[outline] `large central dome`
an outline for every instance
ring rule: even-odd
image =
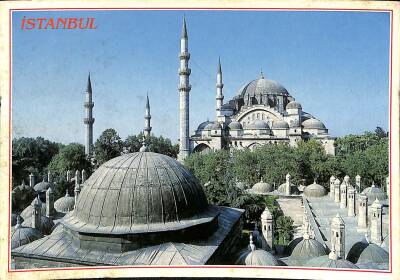
[[[185,167],[175,160],[167,156],[149,152],[138,152],[117,157],[103,164],[84,183],[74,211],[67,215],[63,221],[64,225],[73,230],[86,233],[125,234],[177,230],[209,222],[214,219],[217,214],[209,206],[202,188],[198,181]]]
[[[243,86],[242,87],[236,94],[237,97],[241,97],[244,98],[249,95],[249,96],[262,95],[268,95],[272,94],[277,95],[289,95],[288,91],[281,85],[277,82],[273,80],[265,79],[262,75],[259,79],[253,80]]]

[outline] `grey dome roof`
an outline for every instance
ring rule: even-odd
[[[261,181],[256,183],[251,189],[252,192],[258,194],[266,194],[273,191],[273,189],[271,185],[261,180]]]
[[[293,251],[293,250],[298,244],[299,243],[303,240],[303,237],[298,237],[296,238],[289,242],[289,243],[286,247],[284,251],[285,255],[291,255]]]
[[[232,130],[242,130],[243,128],[240,122],[234,121],[233,121],[227,126]]]
[[[255,249],[254,251],[250,249],[247,249],[242,251],[239,257],[236,262],[236,265],[257,266],[279,266],[280,264],[276,258],[270,253],[264,250],[259,249]]]
[[[244,127],[247,129],[270,129],[270,128],[267,122],[266,122],[262,120],[257,120],[257,119],[255,120],[249,124]]]
[[[293,101],[289,102],[286,106],[286,109],[302,109],[302,107],[300,103],[295,101]]]
[[[38,198],[36,197],[31,203],[31,204],[24,209],[21,213],[20,215],[24,220],[30,218],[32,215],[33,210],[34,210],[33,206],[35,202],[36,202]],[[42,202],[41,203],[41,215],[44,216],[46,215],[46,204]]]
[[[182,229],[209,222],[215,219],[217,213],[211,210],[203,190],[197,179],[179,162],[167,156],[150,152],[137,152],[123,155],[112,159],[102,165],[83,183],[83,187],[73,211],[67,214],[61,222],[70,229],[87,233],[112,234],[129,234],[149,232],[157,232]]]
[[[34,190],[37,192],[43,192],[47,191],[48,188],[53,186],[52,185],[52,184],[48,182],[44,181],[38,183],[34,186]]]
[[[241,87],[241,89],[236,93],[236,97],[244,97],[248,95],[252,96],[260,94],[265,95],[275,94],[276,95],[278,94],[289,95],[288,91],[281,85],[277,82],[273,80],[266,79],[263,77],[258,78],[260,79],[254,80],[250,82]]]
[[[361,242],[356,242],[351,248],[348,253],[346,259],[354,263],[389,263],[389,253],[380,246],[373,243]]]
[[[30,227],[26,227],[19,225],[12,229],[11,236],[11,249],[17,248],[18,247],[24,245],[41,238],[43,237],[43,234],[37,229],[35,229]]]
[[[277,120],[272,123],[272,129],[288,129],[289,127],[288,123],[286,121],[282,120]]]
[[[321,256],[313,258],[305,263],[304,266],[309,267],[319,267],[340,268],[345,268],[358,269],[358,266],[347,260],[343,259],[335,259],[337,260],[330,259],[328,255],[323,255],[325,256]]]
[[[321,243],[314,239],[303,238],[296,246],[293,250],[291,254],[291,257],[308,259],[311,258],[320,256],[327,255],[327,251],[323,245]]]
[[[32,190],[32,189],[29,185],[25,184],[24,180],[21,185],[16,186],[13,190],[13,191],[18,189],[18,190],[22,191],[26,190],[30,191],[28,190]]]
[[[205,130],[217,130],[222,128],[220,123],[216,122],[211,122],[205,126],[204,129]]]
[[[206,122],[202,122],[198,127],[197,130],[200,131],[204,129],[208,124],[213,123],[209,121],[204,121]]]
[[[315,129],[326,129],[325,125],[319,120],[314,118],[310,118],[302,122],[302,124],[304,128]]]
[[[387,199],[388,198],[385,192],[383,192],[381,188],[375,186],[375,185],[371,185],[373,186],[367,188],[362,191],[362,195],[363,194],[367,195],[369,204],[374,202],[377,198],[379,201],[383,201]]]
[[[72,197],[67,193],[65,196],[60,198],[54,202],[54,207],[57,212],[63,213],[67,213],[73,210],[74,209],[75,201],[75,197]]]
[[[41,227],[40,231],[44,234],[46,235],[51,234],[52,230],[53,226],[54,228],[54,223],[51,219],[46,216],[41,215]],[[32,216],[28,218],[23,221],[22,226],[28,227],[32,227],[33,216]]]
[[[303,192],[305,196],[310,197],[321,197],[326,195],[327,194],[327,190],[322,186],[315,182],[311,184],[304,188]]]
[[[14,213],[12,213],[11,216],[11,226],[15,226],[17,223],[17,219],[18,215]],[[22,219],[21,223],[23,220],[21,216],[20,219]]]

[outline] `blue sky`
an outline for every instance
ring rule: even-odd
[[[347,12],[223,11],[80,11],[46,12],[37,11],[33,12],[13,12],[13,137],[27,136],[32,137],[40,136],[63,143],[76,142],[84,143],[83,102],[88,72],[91,72],[94,103],[94,134],[95,140],[105,128],[115,128],[122,138],[139,132],[145,126],[143,119],[146,91],[150,98],[153,134],[166,136],[176,143],[179,135],[178,92],[179,42],[183,14],[187,15],[192,90],[190,96],[190,130],[194,130],[201,121],[215,119],[215,76],[219,55],[222,63],[225,101],[231,99],[242,85],[258,77],[261,67],[266,78],[278,81],[302,104],[304,110],[314,115],[325,123],[331,135],[339,136],[373,130],[378,126],[388,129],[390,17],[388,13]],[[96,17],[97,30],[20,30],[22,16],[31,17]]]

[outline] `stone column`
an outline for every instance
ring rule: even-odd
[[[80,184],[81,177],[80,174],[79,170],[76,170],[75,175],[75,184]]]
[[[345,257],[345,225],[343,220],[338,213],[332,220],[331,225],[331,248],[335,248],[337,254],[340,258],[344,259]]]
[[[261,216],[262,232],[262,234],[266,242],[265,241],[266,244],[263,243],[262,249],[269,251],[273,251],[274,249],[274,228],[273,217],[267,207],[266,207]]]
[[[355,194],[356,192],[354,188],[352,187],[348,189],[348,216],[355,216],[355,207],[356,209]]]
[[[33,173],[32,172],[29,176],[29,185],[32,189],[35,185],[35,177]]]
[[[362,190],[361,189],[361,176],[359,175],[358,174],[355,178],[356,182],[357,190],[360,194]]]
[[[347,184],[346,186],[345,182],[344,180],[340,186],[340,194],[341,192],[340,201],[340,208],[343,209],[347,207]]]
[[[340,203],[340,180],[338,179],[336,179],[334,183],[334,202],[336,203]]]
[[[390,197],[390,178],[388,175],[386,178],[386,190],[388,198]],[[389,198],[388,201],[390,201]]]
[[[291,194],[291,187],[290,183],[291,185],[290,179],[291,181],[291,175],[289,174],[287,174],[286,177],[285,193],[286,196],[290,196]]]
[[[67,170],[66,177],[67,182],[70,182],[71,180],[71,171],[69,170]]]
[[[371,206],[371,226],[370,224],[371,240],[372,242],[378,245],[380,245],[383,240],[382,231],[382,221],[383,223],[382,216],[382,205],[379,201],[377,198]]]
[[[54,210],[54,194],[50,186],[46,192],[46,216],[50,218],[53,218]]]
[[[358,226],[357,230],[361,231],[365,231],[367,229],[368,219],[368,199],[367,195],[363,194],[359,194],[358,199]]]
[[[47,181],[50,183],[52,183],[52,176],[50,171],[48,171],[47,177],[48,177]]]
[[[35,200],[33,207],[32,218],[32,228],[41,229],[41,202],[39,197],[38,196]]]
[[[329,196],[332,198],[334,198],[334,187],[335,179],[337,179],[333,176],[331,176],[330,179],[330,189]]]
[[[81,173],[82,179],[81,180],[83,184],[85,182],[87,178],[86,179],[87,176],[86,171],[83,169]]]

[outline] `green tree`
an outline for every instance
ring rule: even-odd
[[[123,148],[123,142],[118,134],[115,130],[110,128],[105,130],[96,141],[94,145],[94,155],[95,165],[99,166],[109,160],[118,156],[122,154]]]
[[[288,241],[292,239],[293,231],[293,221],[291,217],[285,216],[279,216],[277,220],[276,221],[276,227],[278,234],[278,240],[279,244],[287,245]]]
[[[163,154],[171,157],[176,158],[179,151],[179,145],[173,145],[170,139],[161,136],[157,137],[153,135],[151,135],[145,138],[145,143],[148,149],[148,151]],[[143,141],[143,134],[142,132],[137,135],[132,135],[127,137],[124,144],[125,151],[130,153],[139,151],[142,145]]]

